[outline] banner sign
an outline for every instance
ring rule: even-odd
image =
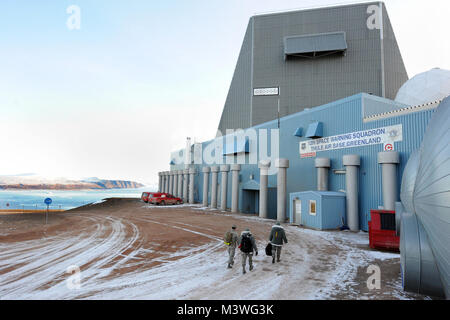
[[[392,126],[379,128],[343,134],[300,142],[300,154],[302,158],[315,157],[317,152],[328,151],[347,148],[360,147],[379,144],[383,144],[385,151],[394,150],[394,142],[402,141],[402,124]]]

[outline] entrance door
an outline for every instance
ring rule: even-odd
[[[294,212],[294,223],[298,225],[302,225],[301,216],[302,213],[301,208],[301,200],[299,199],[295,199],[293,204]]]

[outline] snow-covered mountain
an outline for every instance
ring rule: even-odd
[[[0,175],[0,189],[12,189],[25,190],[29,189],[40,190],[45,190],[49,189],[54,190],[69,190],[92,189],[113,189],[138,188],[145,186],[140,183],[132,181],[120,180],[110,180],[95,178],[89,178],[81,180],[68,179],[63,177],[59,178],[48,178],[32,174],[28,174],[24,175]]]

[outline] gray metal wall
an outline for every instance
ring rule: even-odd
[[[253,96],[253,88],[280,87],[280,97],[281,117],[310,108],[318,106],[362,92],[371,93],[378,96],[383,96],[382,84],[385,85],[385,98],[394,99],[397,91],[408,78],[386,10],[383,4],[383,46],[381,42],[381,31],[377,29],[370,30],[367,26],[367,19],[371,16],[367,12],[368,6],[380,2],[368,3],[263,15],[256,16],[250,19],[233,79],[223,112],[219,128],[223,133],[227,129],[245,128],[263,123],[277,118],[277,97]],[[284,37],[290,36],[331,32],[345,31],[348,47],[345,57],[338,55],[313,59],[304,58],[284,59],[283,44]],[[383,59],[385,68],[382,73]]]

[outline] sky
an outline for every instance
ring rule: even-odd
[[[184,147],[188,136],[199,142],[214,138],[249,19],[255,14],[345,3],[350,1],[328,0],[178,0],[156,1],[134,0],[130,1],[86,0],[1,0],[0,8],[0,175],[35,173],[49,177],[122,179],[151,184],[157,183],[157,172],[169,170],[170,152]],[[448,15],[450,8],[449,0],[384,0],[408,73],[410,77],[435,67],[450,69],[450,43],[444,35],[449,33]],[[71,29],[66,25],[73,13],[66,11],[72,4],[80,8],[80,29]]]

